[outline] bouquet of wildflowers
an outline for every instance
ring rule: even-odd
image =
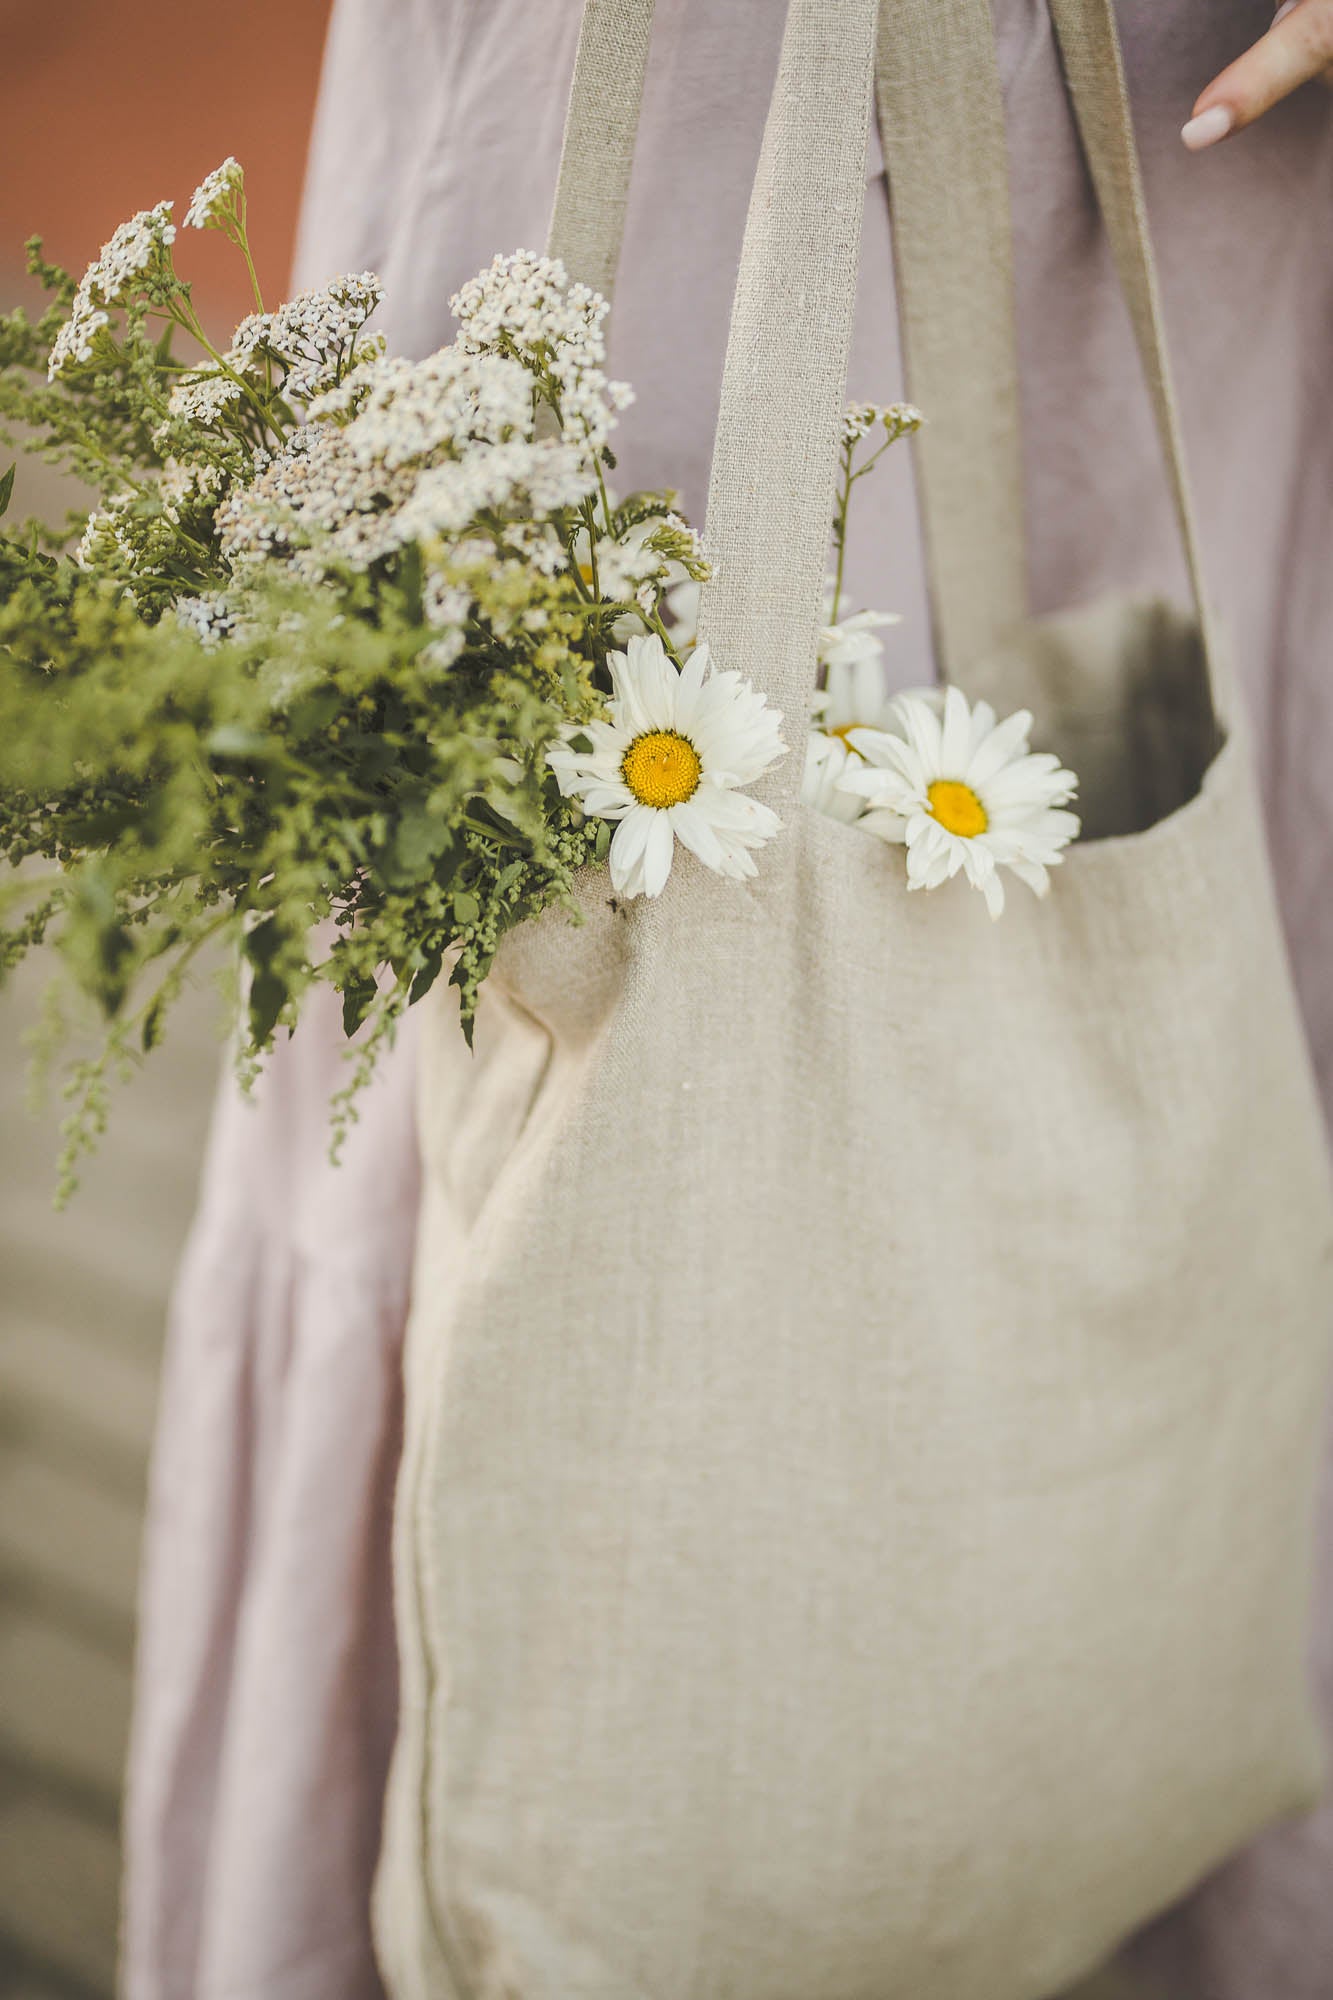
[[[612,497],[610,435],[632,392],[604,374],[606,302],[546,258],[500,257],[453,300],[456,340],[419,363],[392,356],[371,324],[381,293],[373,275],[347,276],[268,311],[248,247],[243,175],[229,159],[193,195],[184,225],[223,232],[247,265],[256,305],[225,347],[212,344],[176,266],[172,204],[162,203],[119,228],[78,283],[29,245],[30,268],[53,294],[43,317],[0,320],[0,418],[99,492],[76,544],[39,526],[0,536],[0,854],[11,868],[0,895],[0,974],[44,941],[58,949],[66,981],[101,1010],[105,1043],[70,1072],[65,1175],[104,1122],[108,1082],[150,1051],[198,953],[221,940],[241,973],[243,1072],[289,1029],[316,980],[336,988],[355,1053],[343,1110],[403,1011],[445,974],[459,988],[464,1029],[505,931],[554,904],[575,910],[575,872],[605,861],[618,894],[660,893],[679,842],[720,875],[744,879],[778,821],[747,789],[786,750],[778,714],[694,640],[693,617],[707,559],[668,491]],[[895,839],[926,853],[922,813],[938,833],[948,815],[892,746],[940,724],[934,696],[886,701],[874,612],[841,618],[841,558],[853,485],[917,414],[863,406],[847,416],[826,652],[829,686],[806,752],[806,799]],[[1033,880],[1063,843],[1070,774],[1043,768],[1041,840],[1014,850]],[[1021,763],[1028,747],[1021,717],[1000,763]]]

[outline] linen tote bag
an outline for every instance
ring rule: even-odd
[[[586,925],[547,918],[507,941],[468,1060],[443,1008],[428,1025],[423,1110],[426,1178],[394,1552],[404,1694],[376,1894],[376,1945],[396,2000],[1041,2000],[1093,1968],[1123,1935],[1268,1821],[1313,1799],[1320,1771],[1302,1669],[1333,1221],[1320,1127],[1281,953],[1251,777],[1209,626],[1159,606],[1103,605],[1003,637],[995,621],[1023,609],[1002,134],[985,0],[884,0],[878,71],[909,347],[939,441],[921,462],[943,650],[960,679],[1035,700],[1044,732],[1082,774],[1089,839],[1072,849],[1047,904],[1017,898],[999,925],[963,890],[908,896],[899,854],[799,803],[799,752],[765,786],[786,824],[752,884],[722,884],[679,856],[663,898],[613,907],[604,875],[585,880]],[[740,264],[709,504],[705,627],[716,655],[775,699],[797,744],[808,719],[858,252],[878,0],[792,0]],[[651,0],[589,0],[552,239],[582,278],[611,282],[649,37]],[[1112,21],[1106,0],[1055,0],[1070,87],[1141,344],[1196,581],[1197,558]]]

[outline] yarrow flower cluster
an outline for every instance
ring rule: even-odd
[[[225,359],[227,367],[243,378],[275,364],[281,371],[284,396],[304,403],[337,386],[348,372],[383,353],[382,337],[361,338],[368,321],[382,300],[382,286],[375,274],[369,272],[337,278],[327,285],[304,292],[275,311],[251,314],[238,326]]]
[[[195,190],[184,218],[184,226],[201,230],[226,228],[237,220],[237,204],[243,192],[244,182],[243,170],[235,157],[229,156],[218,167],[210,172]]]
[[[458,346],[464,353],[513,352],[550,387],[566,432],[583,436],[592,452],[603,449],[615,419],[633,401],[633,391],[627,383],[608,380],[603,370],[606,352],[603,328],[610,304],[585,284],[570,282],[562,262],[526,251],[496,258],[488,269],[462,287],[449,304],[459,324]]]
[[[919,429],[924,420],[920,411],[906,402],[884,405],[865,402],[849,404],[843,415],[841,435],[844,446],[855,446],[873,431],[880,429],[884,430],[886,442],[891,443]]]
[[[110,325],[110,309],[121,306],[136,292],[161,293],[165,259],[176,234],[172,201],[163,201],[119,226],[87,269],[74,294],[69,317],[57,335],[48,359],[48,379],[53,381],[70,368],[93,360],[95,337]]]
[[[243,394],[241,384],[232,377],[214,369],[180,382],[171,392],[168,402],[169,414],[188,424],[211,428],[218,423],[229,405],[237,402]]]

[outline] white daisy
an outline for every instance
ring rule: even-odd
[[[877,628],[899,622],[894,615],[865,610],[821,629],[818,654],[825,673],[825,686],[816,694],[813,705],[815,724],[807,739],[802,795],[803,802],[847,824],[858,820],[867,809],[866,799],[842,785],[843,776],[862,761],[852,742],[853,731],[863,728],[882,730],[897,728],[894,700],[887,692]]]
[[[578,798],[588,815],[619,823],[609,850],[612,885],[622,896],[659,895],[668,879],[677,838],[712,870],[736,880],[758,873],[751,853],[780,830],[778,815],[743,791],[786,753],[779,713],[735,672],[713,670],[706,645],[698,646],[679,670],[656,635],[630,638],[626,651],[607,655],[614,688],[606,717],[569,730],[566,743],[547,754],[564,795]]]
[[[993,709],[983,701],[971,707],[960,689],[949,687],[940,705],[920,695],[899,695],[893,704],[897,731],[855,730],[852,744],[866,762],[843,775],[842,785],[866,799],[865,829],[906,845],[909,888],[932,888],[961,871],[984,895],[992,918],[1003,910],[1005,892],[997,870],[1007,867],[1042,897],[1050,887],[1049,872],[1080,828],[1076,815],[1060,809],[1074,796],[1078,779],[1051,755],[1030,752],[1031,714],[1021,710],[998,724]]]
[[[867,611],[837,625],[825,627],[821,634],[819,656],[825,675],[825,687],[815,696],[814,709],[819,727],[848,741],[855,728],[887,729],[893,726],[893,699],[888,693],[882,661],[882,647],[872,628],[898,622],[892,615]]]
[[[831,675],[865,662],[879,663],[882,653],[882,642],[874,636],[876,629],[901,623],[899,614],[865,610],[845,617],[821,628],[818,647],[818,659]],[[826,613],[832,606],[826,603]]]
[[[815,728],[807,736],[801,796],[803,803],[829,816],[848,824],[859,820],[867,809],[866,798],[846,789],[842,781],[847,771],[861,765],[862,760],[857,752],[852,750],[840,734]]]

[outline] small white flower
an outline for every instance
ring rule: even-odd
[[[180,626],[191,633],[210,649],[238,631],[239,622],[234,608],[223,594],[214,593],[195,597],[179,598],[171,608],[171,615]]]
[[[303,292],[273,312],[251,313],[237,325],[226,359],[234,374],[262,373],[262,366],[278,362],[285,370],[282,387],[285,398],[310,402],[338,386],[347,374],[381,358],[384,348],[382,336],[363,336],[368,320],[382,301],[382,281],[372,272],[339,276],[324,286]]]
[[[1050,889],[1049,872],[1080,828],[1076,815],[1060,809],[1074,796],[1078,779],[1052,756],[1029,751],[1030,713],[1021,710],[998,724],[993,709],[983,701],[971,707],[960,689],[949,687],[940,705],[918,694],[900,695],[893,702],[899,733],[861,729],[853,731],[852,746],[866,761],[840,781],[868,802],[863,828],[906,846],[909,889],[934,888],[960,871],[983,893],[992,918],[1004,909],[1004,890],[997,870],[1006,866],[1041,897]]]
[[[910,404],[900,403],[884,406],[868,403],[850,404],[844,412],[842,422],[842,442],[849,445],[857,443],[876,427],[883,426],[889,443],[919,429],[924,421],[921,412]]]
[[[165,461],[158,480],[158,489],[164,503],[164,511],[168,519],[179,522],[181,509],[202,506],[221,496],[226,484],[226,475],[223,468],[212,462],[182,462],[172,457]]]
[[[660,894],[669,876],[677,838],[712,870],[736,880],[757,874],[752,852],[780,830],[776,813],[743,791],[786,753],[779,713],[734,671],[713,671],[707,646],[698,646],[679,670],[656,635],[632,638],[625,652],[607,656],[614,686],[607,717],[570,730],[566,744],[547,753],[564,795],[578,799],[588,815],[619,823],[608,854],[613,888],[624,897]],[[591,748],[573,748],[584,737]]]
[[[242,391],[239,383],[217,370],[210,370],[179,382],[173,387],[168,400],[169,413],[174,417],[205,427],[215,427],[228,405],[240,399]]]
[[[200,229],[223,228],[234,212],[237,198],[243,190],[244,178],[240,163],[230,155],[221,165],[208,174],[194,192],[184,218],[184,226]]]
[[[103,507],[90,511],[73,558],[80,568],[95,569],[101,560],[127,553],[117,518],[132,506],[135,496],[131,490],[110,495]]]

